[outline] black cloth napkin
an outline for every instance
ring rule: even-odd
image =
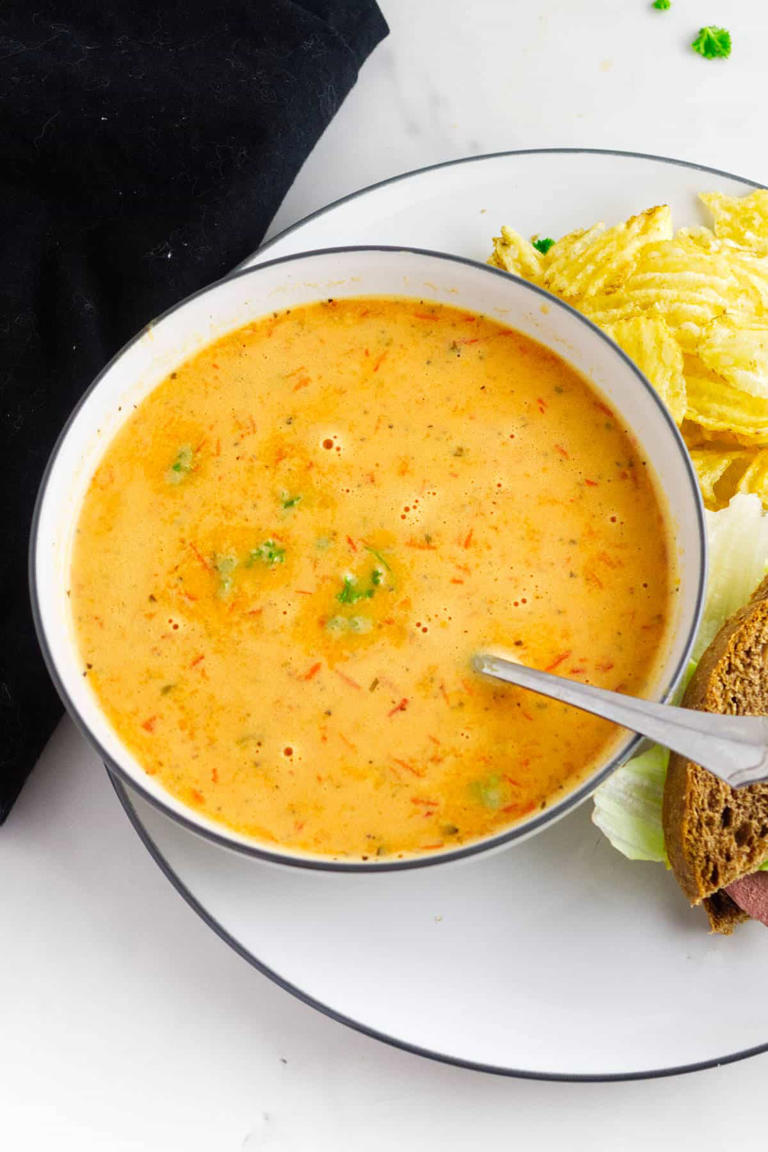
[[[185,0],[163,4],[162,0],[80,0],[69,7],[52,0],[5,0],[0,9],[0,437],[2,551],[0,555],[0,820],[4,819],[60,714],[61,707],[44,668],[34,635],[26,581],[26,558],[33,503],[45,462],[64,419],[98,370],[142,325],[177,300],[227,272],[257,246],[302,163],[354,83],[360,66],[388,29],[374,0]]]

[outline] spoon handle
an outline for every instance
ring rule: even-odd
[[[734,788],[768,779],[768,716],[732,716],[702,712],[644,700],[540,671],[491,654],[480,654],[474,657],[473,666],[478,672],[539,693],[606,719],[645,736],[702,766]]]

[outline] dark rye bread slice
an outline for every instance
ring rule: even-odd
[[[725,935],[730,935],[736,925],[750,919],[750,916],[739,907],[726,891],[722,890],[704,899],[703,904],[707,914],[712,932]]]
[[[754,871],[768,858],[768,782],[734,790],[698,765],[672,753],[665,785],[663,819],[666,847],[673,870],[691,905],[705,903],[712,931],[729,934],[737,923],[749,918],[722,889],[735,880]],[[726,622],[702,657],[683,698],[684,706],[700,710],[735,715],[768,714],[768,578],[764,579],[749,602]]]

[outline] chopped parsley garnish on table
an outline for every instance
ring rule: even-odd
[[[710,25],[701,28],[697,36],[690,46],[702,56],[708,59],[726,58],[730,55],[732,44],[730,33],[725,29]]]
[[[652,7],[657,10],[662,11],[671,9],[671,0],[654,0]]]

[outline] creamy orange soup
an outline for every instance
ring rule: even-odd
[[[108,719],[147,771],[187,805],[270,846],[364,860],[433,852],[497,833],[555,800],[605,754],[617,731],[604,722],[472,673],[471,656],[489,646],[508,649],[533,666],[628,693],[644,693],[663,645],[672,594],[667,524],[644,459],[616,415],[574,370],[540,345],[493,320],[424,301],[364,298],[326,302],[269,316],[214,343],[173,373],[142,402],[108,448],[91,484],[79,519],[70,596],[85,672]]]

